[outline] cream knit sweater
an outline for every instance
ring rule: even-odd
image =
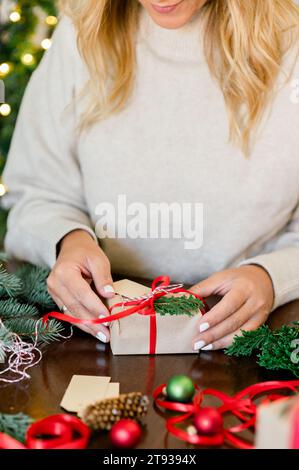
[[[74,28],[69,19],[62,19],[55,32],[53,44],[31,79],[22,104],[4,176],[9,192],[8,201],[15,203],[9,218],[5,249],[15,257],[50,266],[55,262],[57,242],[70,231],[77,228],[85,229],[93,235],[99,219],[99,203],[117,204],[118,195],[126,196],[127,205],[137,202],[147,209],[151,203],[203,204],[203,243],[196,249],[185,249],[185,239],[172,237],[166,238],[106,238],[100,242],[111,262],[113,271],[129,276],[153,277],[162,274],[169,274],[173,280],[195,283],[216,271],[246,263],[255,263],[264,267],[272,278],[275,290],[275,307],[299,297],[299,105],[294,80],[299,77],[299,65],[295,66],[292,79],[280,89],[271,109],[266,115],[250,158],[246,159],[238,149],[228,142],[228,120],[222,94],[210,76],[201,48],[198,17],[179,30],[167,30],[157,26],[143,10],[136,44],[137,70],[135,91],[125,110],[99,123],[80,135],[76,129],[81,110],[78,104],[70,112],[64,109],[87,80],[87,70],[78,53]]]

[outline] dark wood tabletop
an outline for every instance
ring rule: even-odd
[[[192,355],[126,356],[113,356],[108,345],[101,344],[92,337],[76,329],[73,336],[69,341],[50,344],[43,348],[43,359],[39,364],[30,370],[31,379],[15,385],[0,386],[0,411],[10,413],[24,412],[36,419],[40,419],[49,415],[63,412],[59,405],[66,388],[74,374],[106,376],[111,376],[113,382],[120,382],[121,393],[133,391],[141,391],[147,393],[150,397],[153,390],[156,386],[167,381],[173,374],[185,374],[191,377],[199,386],[216,388],[228,394],[233,394],[247,386],[261,381],[294,378],[286,373],[268,371],[256,365],[255,360],[250,358],[236,358],[228,357],[222,351],[206,352]],[[175,449],[191,448],[186,444],[171,436],[167,436],[164,425],[165,421],[154,408],[151,403],[145,422],[145,428],[139,448],[156,449],[166,448]],[[299,300],[280,308],[272,314],[269,323],[272,328],[299,319]],[[109,448],[109,441],[106,433],[94,435],[90,444],[91,448]]]

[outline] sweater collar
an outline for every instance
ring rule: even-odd
[[[167,29],[162,27],[155,23],[148,13],[145,8],[142,7],[140,13],[138,40],[145,41],[147,44],[158,56],[172,60],[184,61],[201,62],[202,58],[202,50],[201,17],[200,12],[197,12],[187,24],[180,28],[176,29]]]

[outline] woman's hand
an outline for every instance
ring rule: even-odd
[[[242,267],[229,269],[215,274],[192,287],[190,290],[203,297],[207,297],[213,294],[223,296],[220,302],[201,318],[198,325],[198,329],[199,333],[193,338],[193,345],[195,350],[212,350],[225,348],[231,345],[234,336],[240,334],[241,330],[252,330],[256,329],[266,321],[270,313],[274,299],[274,293],[271,279],[267,272],[261,267],[253,265],[248,265]]]
[[[56,303],[60,308],[65,305],[72,316],[82,319],[92,319],[104,316],[109,315],[108,310],[95,292],[91,289],[90,285],[93,280],[97,293],[101,296],[107,298],[113,297],[114,293],[109,260],[97,244],[87,232],[82,230],[77,230],[70,233],[64,237],[60,245],[60,251],[56,262],[47,280],[48,290]],[[103,342],[108,342],[110,337],[108,328],[102,324],[98,325],[77,325],[83,330],[93,335]]]

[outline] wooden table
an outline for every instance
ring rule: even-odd
[[[203,387],[213,387],[230,394],[234,393],[251,384],[261,381],[280,379],[289,379],[293,377],[286,373],[267,371],[256,365],[254,359],[242,358],[233,358],[225,356],[223,352],[203,352],[199,355],[163,355],[154,357],[146,356],[112,356],[108,345],[104,345],[77,329],[72,338],[66,342],[54,343],[45,347],[42,362],[31,370],[31,380],[25,381],[17,385],[1,386],[0,391],[0,411],[11,413],[24,412],[36,419],[63,412],[59,404],[66,388],[73,374],[109,376],[115,381],[120,382],[121,392],[141,391],[150,395],[153,389],[174,374],[186,374]],[[163,418],[150,406],[149,412],[145,420],[146,426],[143,439],[139,446],[140,448],[155,449],[171,448],[183,449],[189,447],[185,443],[170,436],[166,437]],[[272,314],[270,321],[272,328],[299,319],[299,300],[281,308]],[[109,448],[109,442],[106,434],[99,434],[91,440],[91,448]]]

